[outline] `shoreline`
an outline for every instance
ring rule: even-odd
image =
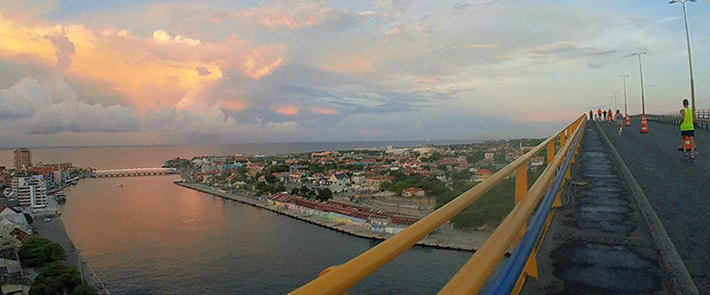
[[[51,221],[39,223],[32,226],[37,229],[39,236],[59,244],[65,249],[67,257],[63,262],[65,265],[78,267],[84,280],[93,287],[100,294],[110,294],[110,293],[103,282],[86,261],[81,254],[81,250],[76,247],[70,237],[60,217],[54,217]]]
[[[395,235],[381,232],[373,233],[367,229],[357,226],[343,224],[338,222],[298,212],[287,210],[274,205],[270,205],[260,200],[253,198],[225,192],[217,188],[202,184],[196,183],[176,182],[174,184],[190,189],[225,199],[249,205],[299,220],[353,236],[373,240],[384,240]],[[443,227],[414,244],[420,246],[441,249],[472,252],[478,250],[485,241],[492,234],[488,232],[472,231],[464,232]]]

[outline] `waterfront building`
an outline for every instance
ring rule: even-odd
[[[41,175],[34,175],[30,176],[17,176],[12,178],[12,188],[16,195],[19,207],[42,208],[47,206],[47,199],[46,186],[44,182],[44,177]]]
[[[425,192],[423,189],[419,188],[413,188],[415,187],[411,188],[410,188],[402,190],[402,194],[401,192],[402,197],[409,197],[407,198],[416,197],[423,197],[425,196]]]
[[[27,148],[20,148],[14,151],[14,165],[16,170],[26,169],[30,167],[32,167],[32,158],[31,151]]]

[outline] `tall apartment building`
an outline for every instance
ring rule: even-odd
[[[16,193],[18,204],[21,207],[44,208],[47,204],[47,197],[46,186],[42,175],[34,175],[30,176],[17,176],[12,178],[12,190]]]
[[[15,169],[18,170],[25,168],[24,169],[32,167],[32,162],[31,151],[27,148],[20,148],[14,151],[14,159]]]

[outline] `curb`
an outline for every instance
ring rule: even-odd
[[[638,206],[648,226],[652,237],[652,241],[659,253],[662,269],[669,281],[672,294],[686,294],[699,295],[699,292],[678,253],[674,245],[670,239],[664,227],[640,186],[619,154],[610,141],[606,134],[597,123],[595,125],[612,155],[612,159],[616,164],[622,175],[626,179]]]

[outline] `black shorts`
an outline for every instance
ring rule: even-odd
[[[691,130],[687,131],[681,131],[681,136],[685,136],[694,137],[694,130]]]

